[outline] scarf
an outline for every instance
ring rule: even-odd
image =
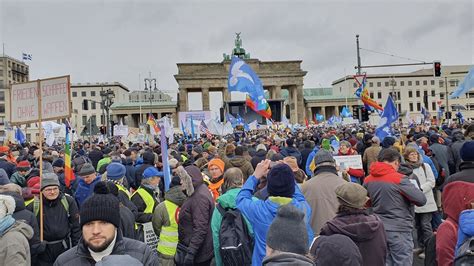
[[[11,227],[15,222],[15,219],[9,214],[10,215],[6,215],[4,218],[0,219],[0,235],[3,235],[5,231]]]
[[[323,172],[327,172],[332,173],[337,175],[337,171],[335,167],[330,165],[321,165],[323,166],[319,166],[315,169],[313,177]]]
[[[92,251],[89,247],[88,249],[92,257],[96,262],[100,261],[105,257],[111,254],[115,245],[117,234],[117,230],[115,230],[115,235],[113,240],[109,245],[107,248],[100,252],[96,252]]]
[[[411,166],[412,169],[415,169],[421,167],[423,164],[423,162],[412,162],[407,160],[406,163]]]

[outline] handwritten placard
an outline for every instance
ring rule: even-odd
[[[337,166],[341,166],[341,162],[345,169],[346,168],[361,169],[363,168],[362,159],[360,155],[352,155],[348,156],[334,156],[333,158],[335,159],[336,163]]]

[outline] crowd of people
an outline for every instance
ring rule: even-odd
[[[473,263],[474,223],[474,125],[459,125],[454,123],[449,126],[416,126],[412,128],[397,128],[397,135],[379,139],[370,125],[328,127],[314,126],[292,130],[265,129],[209,138],[204,135],[194,140],[186,140],[179,135],[168,147],[168,156],[162,156],[160,143],[124,143],[117,141],[106,143],[75,142],[72,157],[73,178],[70,183],[65,176],[65,152],[63,146],[40,147],[29,143],[22,145],[11,144],[0,147],[0,264],[11,265],[361,265],[412,265],[414,256],[424,260],[426,265],[454,265],[458,263]],[[363,167],[351,167],[336,163],[335,156],[359,155]],[[170,176],[165,178],[164,164],[169,166]],[[155,235],[158,241],[150,241],[150,233]]]

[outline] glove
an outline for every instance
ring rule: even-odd
[[[195,255],[191,253],[188,252],[185,257],[184,264],[185,265],[193,265],[194,263],[194,257]]]

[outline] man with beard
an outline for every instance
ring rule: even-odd
[[[60,255],[54,265],[66,265],[70,266],[81,265],[93,265],[110,255],[128,255],[138,260],[145,265],[158,265],[158,257],[144,243],[124,237],[120,229],[120,219],[119,202],[117,198],[105,191],[100,190],[85,201],[80,212],[80,222],[83,236],[78,245]]]

